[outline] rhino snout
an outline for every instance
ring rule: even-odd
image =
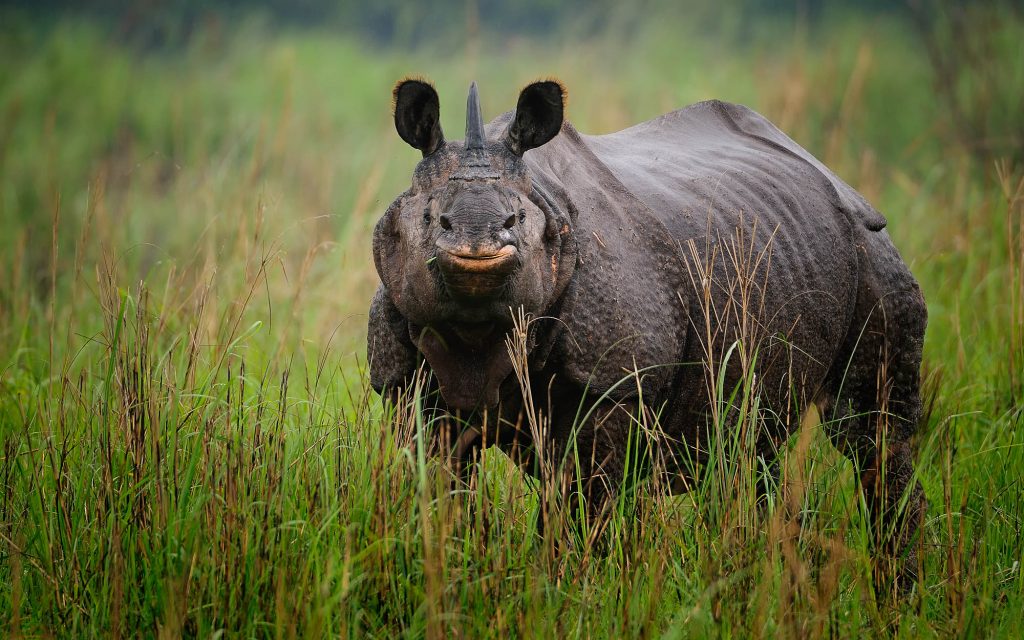
[[[519,259],[518,250],[514,245],[509,244],[496,249],[471,250],[463,248],[446,248],[438,245],[436,252],[437,262],[443,279],[448,290],[453,296],[461,298],[496,298],[504,289],[506,283],[518,264]]]

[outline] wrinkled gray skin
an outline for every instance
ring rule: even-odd
[[[615,385],[632,370],[642,370],[643,403],[661,411],[663,459],[692,462],[669,469],[684,480],[706,453],[709,421],[708,360],[719,363],[735,340],[759,346],[755,367],[766,412],[757,452],[770,464],[781,441],[800,424],[799,410],[816,404],[834,444],[857,464],[866,501],[879,528],[899,529],[896,535],[879,534],[888,552],[905,550],[921,522],[926,501],[913,475],[910,441],[920,414],[919,373],[927,310],[918,285],[884,230],[886,219],[851,188],[760,115],[744,107],[712,100],[696,104],[613,134],[587,137],[563,120],[564,90],[555,82],[534,83],[522,91],[516,110],[482,126],[475,84],[469,98],[466,142],[445,141],[438,120],[438,97],[430,85],[410,79],[395,87],[396,125],[401,137],[423,153],[410,188],[393,202],[375,228],[373,247],[381,284],[371,305],[368,342],[372,386],[381,393],[402,389],[424,359],[440,392],[438,411],[456,413],[476,427],[442,436],[465,463],[482,447],[498,444],[536,474],[530,434],[521,425],[522,394],[504,345],[513,308],[531,314],[529,366],[534,399],[553,421],[547,449],[565,452],[579,407],[598,406],[575,436],[582,468],[578,483],[595,514],[622,481],[628,438],[638,406],[637,382]],[[725,390],[732,390],[744,372],[736,351],[725,366]],[[909,490],[907,511],[896,515],[897,502]],[[492,425],[479,429],[484,408]]]

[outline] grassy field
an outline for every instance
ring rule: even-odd
[[[486,41],[409,51],[376,48],[355,39],[313,31],[271,33],[256,27],[199,33],[182,51],[141,53],[84,24],[0,31],[0,496],[0,632],[9,636],[468,637],[805,637],[869,635],[1017,637],[1024,619],[1024,24],[1018,14],[977,12],[919,35],[897,17],[855,18],[810,28],[783,25],[720,42],[665,18],[632,35],[563,42],[512,40],[493,52]],[[585,132],[609,132],[704,98],[719,97],[759,109],[885,212],[892,237],[922,284],[930,312],[924,367],[926,413],[917,443],[921,479],[930,503],[921,549],[923,571],[912,593],[893,601],[873,593],[870,548],[852,468],[809,423],[791,443],[782,489],[762,512],[747,493],[742,460],[716,462],[688,496],[668,497],[649,485],[614,516],[604,553],[535,532],[539,493],[502,454],[487,454],[473,492],[451,492],[444,468],[408,447],[425,426],[411,416],[385,414],[364,376],[366,310],[377,280],[369,253],[372,224],[407,182],[418,155],[397,139],[389,112],[391,85],[410,72],[434,78],[439,89],[445,131],[461,138],[465,89],[473,78],[480,82],[486,119],[511,108],[523,83],[555,74],[570,88],[569,118]]]

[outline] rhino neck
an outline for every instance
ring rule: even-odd
[[[545,267],[550,270],[545,283],[546,295],[546,306],[551,307],[557,306],[576,270],[579,252],[574,230],[577,216],[577,210],[567,193],[559,184],[547,185],[534,177],[529,200],[545,214],[545,243],[548,255]]]
[[[510,326],[493,323],[453,323],[426,327],[410,326],[410,336],[429,364],[438,383],[444,401],[450,408],[469,411],[494,407],[498,404],[500,386],[514,372],[505,342]],[[532,348],[532,339],[528,337],[528,349]]]

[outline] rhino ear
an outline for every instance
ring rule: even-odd
[[[520,94],[514,116],[505,134],[505,142],[512,152],[521,156],[527,151],[545,144],[558,134],[563,122],[566,93],[564,88],[558,81],[546,80],[533,83],[524,88]]]
[[[445,142],[439,120],[439,99],[436,90],[426,81],[415,79],[406,79],[397,83],[393,91],[394,120],[397,131],[403,140],[413,147],[420,150],[424,157],[435,151]]]

